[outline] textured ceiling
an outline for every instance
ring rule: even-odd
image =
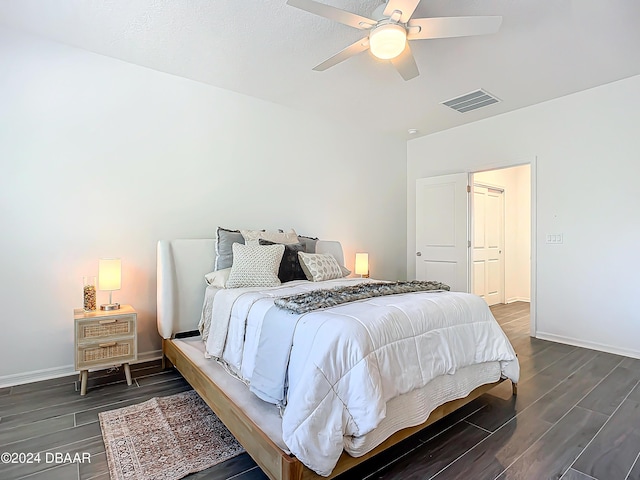
[[[0,0],[0,24],[121,60],[217,86],[298,109],[309,110],[326,117],[351,122],[364,128],[409,138],[408,129],[415,128],[422,135],[555,98],[640,73],[640,1],[636,0],[455,0],[422,0],[413,17],[488,15],[504,16],[499,33],[485,36],[413,41],[412,49],[422,75],[406,83],[390,65],[365,52],[323,72],[311,71],[312,67],[363,36],[362,32],[286,5],[285,0]],[[461,115],[439,103],[482,87],[503,102]],[[382,2],[378,0],[321,0],[328,4],[367,16]]]

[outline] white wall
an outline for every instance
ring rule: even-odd
[[[531,229],[530,200],[531,196],[530,165],[523,165],[515,167],[474,173],[474,182],[504,188],[503,200],[505,204],[504,219],[504,240],[505,302],[530,301],[530,281],[531,273],[530,264],[531,242]]]
[[[233,228],[295,228],[299,233],[343,241],[348,266],[353,266],[355,250],[370,252],[372,277],[405,279],[406,142],[385,138],[259,100],[68,47],[0,30],[0,219],[3,228],[0,237],[0,301],[3,332],[0,338],[0,385],[73,371],[73,308],[81,305],[82,275],[97,274],[98,257],[120,256],[123,264],[123,288],[113,294],[116,301],[132,304],[139,312],[139,352],[154,355],[161,346],[155,327],[155,251],[158,238],[213,237],[217,225]],[[108,294],[99,292],[98,303],[104,302]]]
[[[640,295],[638,239],[640,235],[640,190],[637,184],[640,173],[640,142],[637,135],[640,122],[640,75],[624,80],[414,140],[408,143],[407,205],[408,277],[414,277],[415,225],[415,182],[417,178],[464,171],[476,171],[535,158],[537,185],[537,212],[534,220],[537,224],[537,336],[625,354],[640,358],[640,314],[636,303]],[[545,244],[548,233],[560,233],[565,236],[563,245]]]

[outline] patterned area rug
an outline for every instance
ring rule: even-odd
[[[99,418],[105,445],[111,480],[177,480],[191,473],[200,471],[245,452],[243,448],[194,390],[170,396],[155,398],[139,404],[101,413]]]

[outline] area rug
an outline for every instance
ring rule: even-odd
[[[142,403],[98,414],[105,446],[111,480],[177,480],[191,473],[200,471],[245,452],[243,448],[194,390],[166,397],[157,397]]]

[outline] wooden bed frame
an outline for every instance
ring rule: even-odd
[[[177,292],[168,290],[175,289],[175,285],[168,287],[177,278],[188,278],[183,274],[190,271],[191,267],[181,272],[182,266],[166,260],[178,255],[188,257],[188,262],[199,257],[199,253],[207,255],[213,252],[211,239],[206,239],[207,243],[192,240],[180,245],[161,241],[158,246],[158,327],[163,339],[163,367],[166,359],[173,365],[205,401],[241,444],[269,478],[273,480],[305,480],[327,478],[332,478],[350,469],[423,429],[475,399],[500,384],[503,380],[483,385],[475,389],[466,397],[448,402],[435,409],[424,423],[398,431],[374,449],[361,457],[353,457],[343,452],[337,464],[329,477],[322,477],[302,464],[297,458],[283,451],[225,392],[223,388],[201,370],[172,340],[173,333],[187,329],[169,331],[166,326],[166,319],[160,318],[168,313],[176,317],[174,323],[185,320],[178,317],[185,313],[183,309],[193,310],[194,306],[186,304],[178,305]],[[202,275],[211,270],[212,263],[202,267]],[[195,312],[201,307],[204,293],[201,294],[200,303],[196,303]],[[517,395],[517,385],[513,383],[513,394]],[[175,278],[168,283],[166,276],[170,275]],[[185,323],[193,327],[193,320]],[[198,276],[198,281],[202,282],[202,276]],[[194,312],[188,313],[193,319]]]

